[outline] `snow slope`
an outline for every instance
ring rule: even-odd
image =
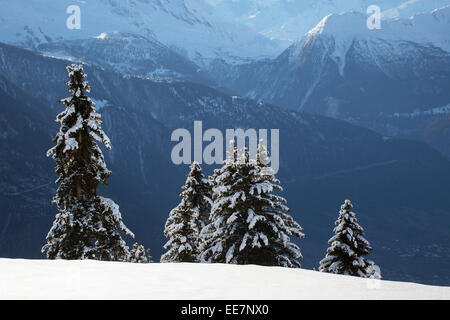
[[[40,260],[0,259],[0,299],[182,299],[345,299],[450,299],[450,287],[427,286],[410,283],[363,279],[353,277],[320,273],[316,271],[275,267],[265,267],[250,265],[242,266],[218,264],[162,264],[158,263],[146,264],[88,261]]]

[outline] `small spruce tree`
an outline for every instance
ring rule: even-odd
[[[338,219],[335,223],[336,227],[333,230],[335,234],[328,242],[330,246],[327,250],[326,257],[320,261],[319,271],[323,272],[355,276],[367,278],[373,276],[375,271],[373,262],[362,257],[368,255],[372,250],[370,244],[363,236],[363,228],[357,222],[355,213],[350,211],[353,207],[348,198],[341,207]]]
[[[161,256],[161,262],[197,262],[200,248],[200,233],[202,229],[208,222],[211,205],[209,182],[204,177],[200,166],[195,160],[191,165],[182,193],[180,194],[181,200],[180,204],[170,212],[169,217],[166,223],[164,234],[169,240],[164,246],[168,251]]]
[[[85,76],[82,65],[71,64],[67,69],[70,79],[67,83],[71,96],[60,101],[65,105],[65,110],[58,115],[56,121],[61,125],[55,139],[56,145],[47,152],[47,156],[51,156],[56,162],[56,172],[58,176],[56,183],[58,187],[52,202],[58,209],[54,222],[47,236],[47,242],[41,250],[46,253],[48,259],[92,259],[122,261],[126,261],[129,255],[128,248],[120,233],[133,237],[133,233],[123,224],[118,205],[110,199],[100,197],[97,193],[97,188],[99,184],[107,185],[106,181],[111,172],[107,169],[102,152],[96,142],[102,142],[109,150],[111,146],[109,139],[101,128],[100,114],[97,113],[93,102],[84,94],[90,91],[90,85],[84,80]]]
[[[149,263],[151,262],[151,258],[149,249],[146,250],[143,245],[139,245],[137,242],[133,244],[131,250],[130,248],[130,253],[128,261],[134,263]]]
[[[257,159],[250,159],[249,154],[246,148],[240,155],[233,145],[231,151],[221,169],[215,172],[213,191],[214,203],[211,212],[211,223],[202,232],[203,243],[201,261],[216,263],[252,264],[271,266],[300,267],[298,260],[301,256],[299,247],[290,241],[290,236],[305,237],[300,226],[288,213],[289,209],[285,204],[287,200],[273,193],[282,189],[271,168],[266,165],[267,161],[260,161],[267,153],[261,143],[258,149]]]

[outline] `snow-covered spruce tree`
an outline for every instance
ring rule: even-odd
[[[333,230],[335,234],[328,242],[331,246],[327,250],[326,257],[320,261],[319,271],[324,272],[362,277],[367,278],[372,276],[374,272],[374,262],[367,260],[362,256],[368,255],[372,250],[370,244],[363,236],[363,228],[357,223],[356,214],[350,211],[353,207],[348,198],[341,207],[340,213],[337,221],[335,222],[336,226]]]
[[[46,153],[56,161],[56,172],[58,176],[56,183],[58,187],[52,202],[59,209],[52,227],[47,236],[47,242],[41,250],[46,253],[48,259],[94,259],[103,260],[126,261],[129,254],[127,244],[122,240],[120,232],[129,236],[134,237],[133,233],[123,224],[118,205],[110,199],[100,197],[97,193],[97,188],[99,184],[107,185],[106,180],[111,172],[107,169],[102,152],[96,142],[102,142],[109,150],[110,146],[109,139],[101,128],[100,114],[96,113],[93,102],[84,94],[90,91],[88,83],[84,80],[85,76],[82,65],[71,64],[67,69],[70,80],[66,83],[72,96],[61,101],[65,106],[65,110],[58,115],[56,121],[61,125],[55,139],[56,145]]]
[[[139,243],[133,243],[131,250],[130,248],[130,253],[128,261],[134,263],[149,263],[151,262],[151,258],[149,249],[146,250],[143,245],[137,244]]]
[[[190,182],[193,189],[192,198],[192,203],[196,209],[195,210],[199,212],[199,223],[200,231],[207,225],[209,224],[209,218],[211,210],[212,202],[212,185],[209,179],[204,177],[202,170],[198,162],[194,161],[191,166],[191,170],[189,174],[191,182]]]
[[[257,158],[257,162],[260,172],[260,176],[257,181],[256,188],[263,204],[263,212],[266,216],[273,217],[274,221],[270,221],[270,229],[274,231],[272,235],[272,245],[276,250],[278,266],[289,267],[301,267],[298,261],[302,256],[299,247],[290,241],[290,236],[301,238],[305,237],[302,227],[297,223],[289,213],[290,209],[286,206],[287,200],[280,196],[272,194],[275,192],[280,192],[284,190],[280,185],[280,181],[276,178],[273,169],[268,166],[268,152],[262,139],[258,145]]]
[[[211,206],[209,181],[204,178],[200,165],[195,160],[191,165],[187,178],[180,195],[181,200],[180,204],[171,211],[165,226],[164,234],[169,240],[164,246],[168,251],[161,256],[161,262],[197,262],[198,260],[200,241],[200,233],[202,229],[207,223],[209,216]]]
[[[274,194],[275,191],[281,191],[282,189],[272,170],[262,161],[249,158],[249,154],[246,149],[239,155],[234,145],[222,168],[215,173],[213,192],[214,203],[211,212],[211,223],[203,229],[201,235],[204,240],[201,257],[203,262],[243,264],[255,264],[269,266],[300,267],[299,259],[301,255],[299,247],[290,241],[290,236],[304,237],[301,226],[287,213],[286,200]],[[260,143],[258,160],[265,151]]]

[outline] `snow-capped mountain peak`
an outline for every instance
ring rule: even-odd
[[[368,16],[359,12],[348,12],[340,14],[330,14],[324,18],[300,40],[315,37],[331,37],[337,41],[345,41],[357,39],[381,39],[393,41],[409,41],[422,44],[431,44],[450,52],[450,37],[448,33],[443,31],[450,29],[450,5],[442,8],[434,10],[430,12],[418,14],[407,19],[402,19],[398,18],[382,20],[380,29],[369,29],[367,25]]]
[[[229,0],[205,0],[213,7],[213,11],[217,16],[221,16],[231,21],[247,25],[258,32],[270,38],[286,40],[292,44],[301,35],[306,33],[317,25],[318,21],[329,14],[355,11],[363,13],[365,16],[368,7],[374,5],[379,7],[383,18],[389,19],[394,18],[401,18],[406,19],[413,15],[422,12],[426,12],[450,4],[449,0],[348,0],[344,1],[338,0]]]
[[[369,17],[366,13],[352,12],[327,15],[313,28],[275,59],[241,68],[239,76],[225,78],[233,89],[242,95],[267,101],[293,108],[298,110],[311,111],[356,122],[354,119],[369,119],[380,114],[409,113],[416,109],[422,111],[448,104],[448,87],[450,55],[450,18],[450,6],[440,8],[406,18],[381,19],[381,29],[369,29],[366,24]]]
[[[446,30],[450,30],[450,5],[442,8],[434,10],[430,12],[418,14],[408,19],[398,19],[400,18],[381,20],[381,29],[369,29],[367,25],[368,16],[359,12],[348,12],[340,14],[330,14],[325,17],[312,29],[308,32],[289,48],[290,58],[291,62],[297,60],[304,50],[310,47],[314,43],[319,41],[325,48],[327,54],[338,64],[341,75],[345,67],[346,55],[349,50],[355,41],[363,41],[370,44],[375,51],[380,42],[395,44],[407,42],[415,43],[427,47],[432,46],[440,48],[445,51],[450,52],[450,37]]]
[[[354,34],[354,32],[362,32],[366,27],[365,23],[366,17],[365,15],[359,12],[352,11],[340,14],[330,14],[326,16],[312,29],[306,34],[310,37],[320,35],[331,35],[333,36]]]

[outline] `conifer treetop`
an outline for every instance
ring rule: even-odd
[[[199,235],[202,229],[207,223],[211,205],[209,180],[205,179],[200,166],[195,160],[190,166],[190,170],[188,174],[180,196],[181,200],[178,206],[171,211],[165,226],[164,234],[169,240],[163,247],[168,250],[161,258],[161,262],[197,262],[200,248],[200,240]]]
[[[146,250],[144,246],[136,242],[132,245],[132,247],[130,251],[129,260],[127,261],[134,263],[150,263],[151,261],[150,251]]]
[[[84,185],[89,186],[89,191],[85,195],[95,192],[97,185],[100,183],[107,185],[106,180],[111,173],[107,168],[105,163],[103,153],[96,142],[102,142],[108,150],[111,148],[110,140],[101,128],[101,115],[97,113],[93,103],[90,98],[84,94],[90,91],[90,87],[87,81],[84,81],[85,76],[82,65],[73,64],[66,67],[70,79],[66,84],[72,95],[70,97],[60,100],[67,108],[57,116],[56,122],[60,124],[60,128],[55,139],[56,145],[47,152],[47,156],[50,156],[57,161],[57,173],[61,173],[61,166],[65,164],[72,174],[70,178],[87,180],[83,183],[79,181],[77,185]],[[71,169],[76,167],[82,171],[81,165],[85,166],[83,178],[76,172],[71,172]],[[62,185],[63,181],[58,181],[56,183]]]
[[[286,213],[290,210],[286,205],[286,200],[272,192],[282,190],[278,180],[273,176],[273,171],[267,170],[255,159],[251,159],[246,148],[240,153],[233,145],[223,166],[215,172],[214,177],[213,197],[214,203],[211,212],[211,224],[202,230],[202,238],[204,242],[202,250],[202,260],[206,262],[232,263],[239,264],[254,264],[293,267],[300,267],[298,260],[301,256],[299,247],[290,241],[290,236],[304,237],[301,226]],[[263,150],[262,146],[259,150]]]

